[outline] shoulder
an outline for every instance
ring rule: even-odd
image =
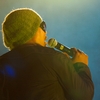
[[[54,48],[45,47],[43,50],[43,51],[42,55],[46,55],[49,59],[50,58],[53,63],[56,62],[61,65],[65,64],[66,63],[70,62],[70,59],[63,53],[54,49]]]

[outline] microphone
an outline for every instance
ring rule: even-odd
[[[69,56],[73,57],[74,56],[74,52],[68,47],[67,47],[62,44],[58,42],[57,41],[56,39],[52,38],[48,40],[48,45],[53,48],[55,48],[63,52],[66,52]]]

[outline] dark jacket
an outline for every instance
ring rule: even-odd
[[[92,100],[93,96],[93,90],[94,92],[93,84],[88,66],[82,63],[77,63],[73,65],[70,59],[68,59],[66,55],[65,55],[60,52],[54,50],[54,49],[46,47],[43,47],[39,45],[35,45],[29,44],[28,45],[24,45],[14,49],[7,53],[1,56],[0,61],[0,83],[1,89],[0,94],[1,92],[1,97],[5,100],[4,98],[8,98],[7,100]]]

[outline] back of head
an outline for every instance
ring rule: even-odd
[[[2,24],[2,30],[3,40],[4,44],[7,48],[12,49],[16,47],[25,43],[32,38],[35,34],[42,21],[42,19],[40,15],[38,13],[31,9],[27,8],[18,8],[20,9],[16,9],[10,12],[5,18]]]

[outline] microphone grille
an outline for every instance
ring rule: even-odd
[[[52,38],[48,40],[48,45],[53,48],[57,45],[57,40],[53,38]]]

